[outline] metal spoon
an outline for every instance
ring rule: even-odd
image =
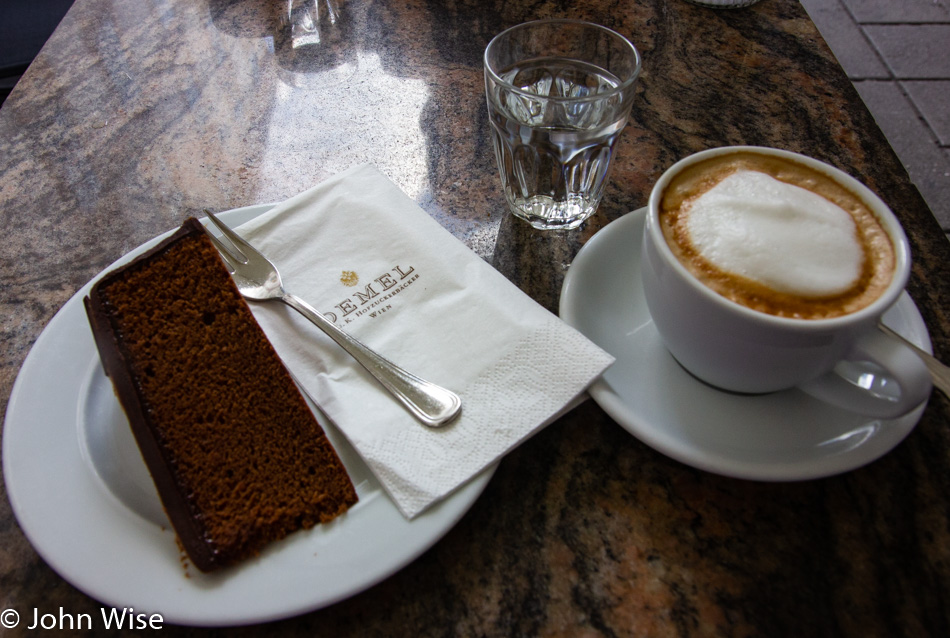
[[[950,367],[949,367],[896,332],[882,323],[878,323],[878,328],[886,334],[902,341],[918,354],[923,361],[930,372],[932,377],[934,386],[941,390],[945,395],[950,396]]]

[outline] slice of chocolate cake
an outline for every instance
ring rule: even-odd
[[[257,554],[265,545],[297,530],[334,519],[357,501],[355,490],[334,449],[236,287],[215,248],[196,219],[189,219],[172,236],[130,263],[105,275],[83,300],[106,374],[110,377],[165,508],[184,549],[198,569],[210,571]]]

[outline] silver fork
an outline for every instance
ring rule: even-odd
[[[347,352],[408,408],[411,413],[424,424],[431,427],[441,427],[455,418],[461,410],[461,400],[455,393],[416,376],[389,361],[340,329],[305,301],[285,291],[277,268],[267,258],[218,219],[210,211],[204,210],[207,217],[232,244],[233,250],[206,229],[207,233],[221,254],[243,296],[254,301],[280,300],[292,307],[322,330]]]

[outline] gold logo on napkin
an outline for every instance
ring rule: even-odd
[[[357,285],[359,279],[357,274],[352,271],[348,271],[344,270],[341,275],[340,280],[345,286],[350,287]]]
[[[322,313],[334,324],[340,320],[344,323],[350,323],[354,320],[365,315],[373,318],[393,310],[392,302],[394,297],[405,290],[420,278],[413,266],[407,267],[396,265],[388,272],[383,273],[365,285],[362,291],[354,291],[352,295],[335,305],[337,311],[326,311]],[[359,277],[352,271],[343,271],[340,281],[349,288],[357,285]]]

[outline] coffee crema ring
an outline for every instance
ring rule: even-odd
[[[796,162],[780,157],[745,151],[712,157],[688,167],[675,177],[664,192],[660,206],[660,223],[667,243],[680,262],[704,285],[727,299],[753,310],[777,316],[800,319],[824,319],[850,314],[870,304],[881,295],[891,282],[896,262],[895,250],[888,235],[875,215],[862,199],[828,175]],[[767,175],[781,182],[804,189],[823,198],[848,214],[855,225],[856,241],[863,255],[858,275],[847,289],[827,295],[802,294],[780,290],[754,278],[726,270],[711,261],[695,245],[688,228],[690,212],[695,202],[728,177],[740,171],[753,171]]]

